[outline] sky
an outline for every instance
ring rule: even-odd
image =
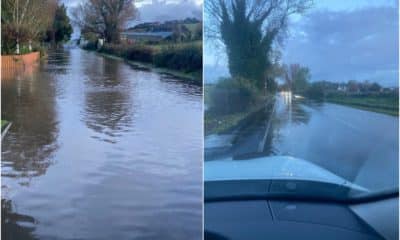
[[[137,19],[128,24],[129,26],[133,26],[140,23],[146,22],[157,21],[178,20],[183,19],[189,17],[194,17],[198,19],[202,19],[202,8],[203,0],[135,0],[134,2],[139,11],[139,15]],[[83,1],[81,0],[60,0],[70,9],[76,6]],[[74,27],[74,32],[72,38],[79,38],[79,30]]]
[[[134,24],[140,22],[158,21],[162,21],[182,19],[189,17],[194,17],[198,19],[202,19],[202,6],[203,0],[138,0],[134,2],[136,6],[139,10],[139,16],[138,20],[134,22]]]
[[[377,82],[384,86],[398,86],[398,51],[399,32],[398,13],[399,9],[397,0],[351,0],[315,0],[313,8],[302,16],[295,16],[290,19],[288,36],[285,40],[282,49],[282,61],[287,64],[298,63],[311,69],[311,81],[326,80],[336,82],[346,82],[353,79],[360,81],[368,80]],[[204,61],[206,65],[205,70],[206,82],[213,82],[217,77],[228,74],[226,63],[224,53],[216,55],[206,42]]]

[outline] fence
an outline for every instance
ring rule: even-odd
[[[23,68],[29,66],[30,66],[38,61],[40,57],[40,53],[38,52],[34,52],[30,53],[21,55],[2,55],[1,58],[1,69],[3,70],[10,69]]]

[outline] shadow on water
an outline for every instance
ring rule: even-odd
[[[6,80],[2,79],[2,119],[12,121],[12,126],[9,130],[6,137],[8,141],[2,141],[2,147],[8,151],[2,151],[2,176],[21,178],[20,184],[29,184],[29,178],[35,176],[43,175],[48,167],[51,163],[51,154],[58,148],[56,140],[58,132],[58,125],[57,114],[55,108],[55,87],[52,83],[50,75],[39,73],[36,68],[27,73],[25,72],[16,73],[13,80]]]
[[[35,237],[34,234],[36,221],[33,217],[26,215],[16,213],[13,208],[13,204],[11,200],[1,199],[1,220],[2,228],[1,239],[6,240],[15,240],[19,239],[30,240],[35,240],[40,238]]]

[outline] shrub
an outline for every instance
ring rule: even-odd
[[[95,41],[90,41],[82,47],[84,48],[82,49],[89,50],[95,50],[97,49],[97,45]]]
[[[189,72],[201,71],[202,67],[202,48],[193,44],[192,45],[178,46],[170,46],[163,48],[155,55],[154,60],[154,64],[159,67],[163,67],[168,68]]]
[[[315,83],[313,85],[312,83],[306,91],[306,94],[309,98],[317,100],[323,100],[324,98],[324,88],[321,84]]]
[[[158,50],[154,47],[146,45],[135,45],[113,44],[105,44],[97,51],[104,53],[121,57],[130,60],[151,63],[158,67],[167,68],[187,72],[201,72],[202,68],[202,48],[200,44],[181,45],[164,47]],[[90,42],[83,48],[89,50],[96,50],[96,45]]]
[[[260,91],[256,88],[252,82],[246,79],[240,78],[227,78],[225,79],[221,79],[210,91],[210,112],[222,115],[245,111],[252,105],[256,103],[258,98],[260,95]]]
[[[112,44],[104,44],[99,50],[99,52],[102,52],[108,54],[114,55],[125,58],[126,59],[134,61],[140,61],[152,63],[153,61],[153,49],[149,47],[142,45],[124,45],[118,44],[120,45]]]
[[[141,61],[151,63],[153,63],[153,57],[154,55],[153,50],[151,47],[140,45],[142,46],[135,45],[127,48],[124,57],[128,59],[129,60],[137,61]]]

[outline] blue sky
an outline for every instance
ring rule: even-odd
[[[287,63],[299,63],[310,68],[312,76],[312,81],[325,80],[343,82],[351,79],[375,81],[385,86],[398,86],[398,4],[396,0],[341,0],[315,0],[313,8],[302,16],[293,16],[290,21],[289,34],[284,43],[282,50],[282,62]],[[206,82],[213,82],[217,77],[228,74],[226,67],[225,55],[223,51],[218,51],[218,55],[206,42],[204,61],[206,65],[205,72]]]

